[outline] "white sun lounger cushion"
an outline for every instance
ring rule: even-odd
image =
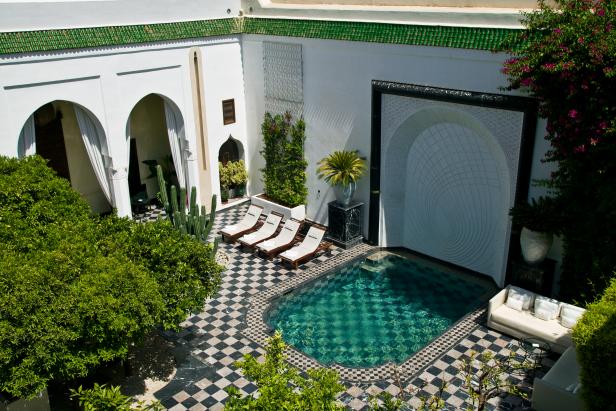
[[[279,235],[274,238],[265,241],[259,244],[258,248],[266,252],[272,250],[290,243],[295,237],[300,226],[300,223],[291,219],[287,219]]]
[[[280,223],[282,216],[278,214],[270,213],[267,218],[264,224],[255,232],[247,234],[241,237],[239,240],[247,244],[252,245],[270,237],[274,234]]]
[[[314,252],[318,247],[325,233],[325,231],[316,227],[311,227],[303,241],[298,245],[288,250],[281,254],[281,257],[283,257],[293,261],[303,257]]]
[[[250,228],[254,226],[257,222],[262,212],[262,208],[254,205],[251,205],[243,218],[239,223],[231,225],[224,227],[221,231],[225,234],[229,235],[233,235],[240,232]]]

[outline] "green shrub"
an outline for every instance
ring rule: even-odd
[[[106,362],[125,357],[129,344],[138,341],[157,324],[167,328],[177,327],[190,311],[200,309],[205,298],[215,292],[221,268],[209,257],[210,247],[179,233],[167,222],[141,224],[114,216],[106,218],[91,217],[88,206],[70,187],[67,181],[56,176],[39,156],[19,160],[0,157],[0,302],[0,391],[16,397],[30,397],[41,391],[53,379],[67,380],[86,375],[94,368]]]
[[[605,291],[601,299],[588,305],[586,312],[574,328],[573,336],[581,369],[582,395],[589,410],[615,410],[614,397],[616,393],[616,381],[614,377],[616,373],[616,279],[612,278],[610,285]]]
[[[339,382],[339,376],[335,371],[327,369],[309,370],[306,377],[301,376],[298,370],[287,363],[284,351],[286,346],[279,331],[267,341],[265,361],[261,363],[251,356],[247,354],[235,364],[243,371],[244,375],[256,384],[258,388],[258,397],[252,396],[241,397],[238,388],[232,387],[227,390],[230,396],[225,406],[225,410],[339,410],[343,408],[335,402],[336,397],[344,388]]]
[[[261,153],[264,157],[266,165],[262,170],[265,189],[265,194],[271,199],[287,206],[294,207],[305,203],[307,195],[306,180],[306,171],[307,163],[304,158],[305,126],[303,118],[294,123],[290,114],[272,116],[270,113],[266,113],[262,125],[262,132],[264,140],[264,147]]]
[[[164,409],[159,402],[155,402],[146,406],[143,402],[134,403],[131,397],[122,394],[119,386],[113,386],[109,387],[95,383],[92,389],[83,389],[81,385],[77,390],[71,389],[71,398],[76,399],[81,407],[84,411],[156,411]]]

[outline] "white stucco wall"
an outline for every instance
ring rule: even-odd
[[[128,166],[127,143],[127,128],[129,116],[133,108],[144,96],[155,93],[165,97],[177,106],[184,120],[186,136],[195,155],[200,155],[196,147],[196,136],[189,64],[193,61],[189,57],[189,47],[200,47],[203,57],[202,79],[204,98],[207,105],[207,132],[222,142],[231,132],[239,141],[245,141],[243,81],[239,38],[231,36],[222,38],[211,38],[191,41],[162,43],[81,51],[59,52],[33,55],[9,56],[0,56],[0,122],[4,125],[0,129],[0,154],[16,157],[18,136],[27,118],[41,105],[56,100],[64,100],[80,104],[92,113],[100,122],[105,132],[114,168],[121,169]],[[222,126],[222,110],[221,101],[225,98],[236,98],[237,122],[231,126]],[[216,173],[209,181],[200,181],[201,185],[218,186]],[[128,186],[121,195],[126,208]]]
[[[263,162],[258,152],[261,146],[260,126],[264,112],[262,41],[278,41],[302,44],[304,105],[304,115],[307,125],[306,153],[308,164],[307,170],[309,191],[307,212],[308,217],[322,223],[327,223],[327,203],[335,198],[331,188],[316,176],[316,162],[334,150],[359,150],[362,155],[369,157],[371,137],[371,80],[380,80],[493,93],[504,93],[498,88],[506,85],[506,78],[500,71],[505,55],[482,51],[412,46],[389,45],[366,43],[243,35],[244,71],[246,84],[247,122],[250,149],[254,166],[249,173],[254,188],[262,188],[260,172]],[[540,162],[547,148],[547,144],[543,139],[545,125],[541,120],[538,124],[531,178],[540,178],[549,174],[549,166]],[[367,236],[369,192],[369,177],[365,176],[359,183],[356,198],[366,203],[364,215],[364,229]],[[535,189],[531,189],[531,195],[537,194]]]

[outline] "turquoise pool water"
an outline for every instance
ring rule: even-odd
[[[281,330],[287,343],[324,364],[336,363],[349,367],[373,367],[389,362],[401,363],[445,331],[459,319],[486,301],[492,288],[489,282],[445,269],[431,262],[424,261],[416,257],[407,258],[394,254],[381,252],[380,257],[369,257],[355,262],[319,278],[296,290],[275,300],[265,315],[265,320],[271,328]]]

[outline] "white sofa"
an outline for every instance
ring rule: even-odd
[[[577,361],[575,347],[569,347],[543,378],[535,378],[534,381],[532,399],[532,408],[538,411],[580,411],[586,409],[584,404],[580,396],[580,367]]]
[[[538,296],[529,291],[517,287],[507,286],[492,298],[489,302],[487,323],[488,327],[518,338],[536,337],[550,344],[552,351],[562,353],[572,345],[571,329],[562,325],[561,322],[571,327],[583,313],[584,309],[555,301],[542,296]],[[552,305],[556,304],[555,318],[547,320],[538,317],[534,309],[536,299],[549,301]],[[524,303],[529,307],[522,308],[518,306],[512,300],[508,305],[507,300],[512,289],[512,295],[521,294],[530,299],[529,303]]]

